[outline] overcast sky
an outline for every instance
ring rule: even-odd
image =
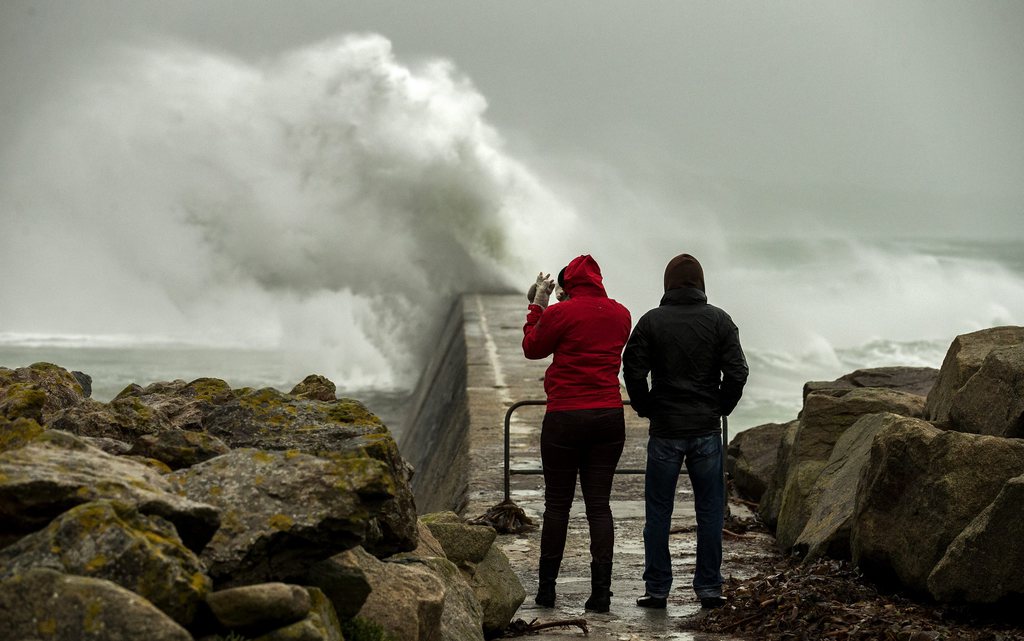
[[[0,18],[0,146],[14,142],[25,119],[111,45],[170,37],[254,61],[345,32],[376,32],[390,39],[397,57],[407,64],[438,57],[449,59],[488,100],[488,118],[505,138],[509,149],[586,208],[588,199],[602,198],[612,184],[643,192],[665,210],[696,204],[712,209],[735,233],[782,234],[809,227],[859,235],[1024,237],[1024,3],[1015,0],[967,2],[602,2],[591,0],[547,2],[389,2],[214,0],[2,0]]]

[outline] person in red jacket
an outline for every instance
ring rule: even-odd
[[[563,302],[547,307],[554,283],[541,273],[528,295],[531,300],[524,330],[523,351],[527,359],[542,359],[554,354],[543,381],[548,403],[541,434],[541,453],[545,485],[545,508],[542,527],[537,604],[552,608],[555,600],[555,585],[564,550],[569,517],[578,475],[584,499],[590,534],[592,592],[585,609],[602,613],[609,611],[614,529],[609,499],[614,471],[623,449],[625,426],[618,374],[622,351],[631,330],[631,316],[626,308],[606,295],[598,263],[588,254],[573,259],[557,277],[565,295]]]

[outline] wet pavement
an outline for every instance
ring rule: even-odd
[[[523,535],[502,535],[498,539],[529,596],[515,617],[540,622],[585,618],[590,631],[586,638],[578,628],[544,630],[538,637],[551,640],[582,639],[630,641],[652,639],[706,641],[738,638],[682,631],[681,626],[689,617],[700,616],[700,607],[690,587],[696,544],[693,531],[672,535],[670,542],[676,580],[666,610],[652,611],[637,607],[634,601],[643,594],[643,475],[617,475],[612,490],[612,509],[616,524],[616,542],[611,611],[607,614],[585,613],[583,605],[590,593],[589,538],[581,494],[577,491],[562,568],[558,582],[555,609],[543,608],[532,603],[537,586],[536,568],[539,555],[539,529]],[[522,356],[521,343],[526,304],[523,296],[483,295],[463,297],[467,347],[471,469],[469,483],[469,502],[462,514],[475,518],[503,499],[504,419],[507,408],[520,399],[544,399],[542,376],[551,359],[530,362]],[[513,468],[539,468],[539,436],[543,407],[524,407],[514,413],[511,423],[510,458]],[[759,561],[775,557],[770,536],[753,532],[745,538],[725,540],[723,575],[744,579],[756,573]],[[539,523],[543,508],[543,483],[540,475],[512,475],[511,498]],[[644,468],[647,425],[627,408],[627,442],[619,468]],[[672,527],[686,528],[695,525],[690,486],[685,476],[681,477]],[[736,517],[750,514],[737,503],[730,508]]]

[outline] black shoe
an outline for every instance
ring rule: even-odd
[[[666,609],[667,598],[651,596],[651,595],[645,593],[642,597],[638,598],[636,602],[637,606],[652,609]]]
[[[704,609],[714,609],[726,605],[727,601],[726,597],[719,596],[717,597],[704,597],[700,598],[701,607]]]

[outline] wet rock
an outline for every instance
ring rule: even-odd
[[[112,499],[135,505],[143,514],[160,516],[173,523],[186,546],[193,550],[202,549],[219,526],[217,509],[209,505],[195,502],[174,493],[164,477],[152,469],[131,460],[110,455],[86,444],[72,435],[51,430],[23,447],[0,454],[0,546],[10,544],[22,536],[45,527],[52,519],[70,508],[80,504],[103,499]]]
[[[870,460],[861,478],[851,536],[853,560],[869,575],[884,582],[894,580],[915,591],[926,592],[928,577],[955,538],[994,500],[1008,480],[1024,473],[1024,441],[941,430],[921,420],[901,417],[888,419],[888,425],[877,434],[872,444]]]
[[[308,376],[290,391],[288,395],[306,399],[332,402],[336,400],[336,385],[331,381],[325,377],[313,374]]]
[[[789,476],[792,450],[799,427],[799,420],[795,420],[786,424],[783,430],[775,464],[775,470],[770,478],[757,508],[758,516],[770,531],[774,532],[777,527],[779,513],[786,482]]]
[[[1,639],[48,641],[192,641],[192,636],[182,627],[142,597],[109,581],[65,574],[46,569],[32,569],[0,582],[0,633]]]
[[[201,555],[219,585],[236,585],[254,582],[290,580],[303,576],[308,565],[359,544],[368,539],[368,527],[384,503],[394,496],[397,481],[384,463],[368,458],[322,458],[296,451],[273,452],[251,449],[240,449],[169,475],[168,479],[192,500],[207,502],[220,508],[222,525]],[[388,541],[389,547],[414,549],[416,540]],[[415,529],[415,513],[405,515]]]
[[[0,415],[12,419],[20,417],[31,418],[42,424],[46,423],[53,414],[63,409],[75,406],[85,399],[83,388],[72,373],[56,365],[48,363],[36,363],[24,368],[11,369],[0,367]]]
[[[42,530],[25,537],[0,551],[0,580],[17,576],[33,568],[47,568],[66,573],[111,581],[143,597],[183,626],[191,624],[198,605],[212,587],[197,556],[183,545],[172,525],[160,517],[142,515],[131,505],[100,501],[78,506],[62,514]]]
[[[0,452],[17,449],[35,440],[44,433],[44,429],[35,419],[19,418],[12,420],[0,417]]]
[[[131,454],[155,459],[164,463],[173,470],[189,467],[229,452],[230,448],[219,439],[203,432],[196,432],[174,429],[155,434],[146,435],[137,439],[130,449]]]
[[[360,567],[373,589],[357,616],[381,625],[392,637],[406,641],[419,641],[440,639],[441,621],[446,593],[444,584],[434,573],[416,564],[380,561],[359,547],[355,548],[335,557],[336,562]]]
[[[207,598],[207,603],[217,621],[227,629],[263,632],[281,627],[304,619],[311,610],[311,601],[306,589],[300,586],[275,582],[249,585],[212,592]]]
[[[986,356],[977,372],[967,380],[963,387],[954,392],[949,411],[951,426],[959,431],[1014,438],[1024,438],[1024,343],[1014,346],[994,349]]]
[[[1024,327],[1014,326],[1003,326],[983,330],[958,336],[952,342],[941,367],[939,377],[934,387],[928,395],[925,410],[925,417],[932,422],[944,423],[949,420],[949,412],[952,406],[954,394],[965,385],[968,381],[980,368],[984,360],[993,349],[1024,343]]]
[[[927,581],[928,589],[932,596],[941,601],[963,601],[982,604],[1006,602],[1024,597],[1024,539],[1020,536],[1024,528],[1024,476],[1018,476],[1006,482],[993,502],[974,519],[950,544],[943,557],[932,571]]]
[[[827,462],[838,438],[863,415],[881,412],[888,412],[906,416],[920,416],[924,405],[924,397],[899,391],[877,388],[826,389],[809,394],[804,404],[790,457],[788,474],[782,494],[776,531],[776,538],[781,549],[789,549],[803,530],[810,515],[811,506],[807,502],[807,496]]]
[[[776,471],[779,451],[783,440],[783,436],[788,424],[771,423],[751,428],[736,434],[728,446],[727,470],[733,481],[734,488],[740,496],[753,501],[760,501]]]
[[[939,370],[929,367],[911,367],[895,366],[864,369],[860,369],[832,381],[817,381],[805,383],[803,390],[804,400],[811,392],[830,389],[869,387],[891,389],[927,397],[938,378]]]
[[[483,609],[483,627],[485,635],[490,637],[501,633],[512,619],[515,613],[525,600],[526,595],[525,590],[512,569],[507,557],[498,545],[492,545],[481,562],[472,567],[463,567],[463,571]]]
[[[473,525],[466,523],[455,512],[441,512],[422,516],[421,520],[441,546],[446,557],[454,563],[459,564],[466,562],[478,563],[484,559],[496,539],[497,533],[492,527],[481,525]]]
[[[893,414],[872,414],[861,418],[839,438],[826,465],[809,493],[810,517],[794,546],[797,552],[803,555],[805,562],[812,561],[824,556],[840,559],[850,559],[850,535],[856,500],[858,484],[861,473],[868,463],[874,436],[882,429],[900,417]]]

